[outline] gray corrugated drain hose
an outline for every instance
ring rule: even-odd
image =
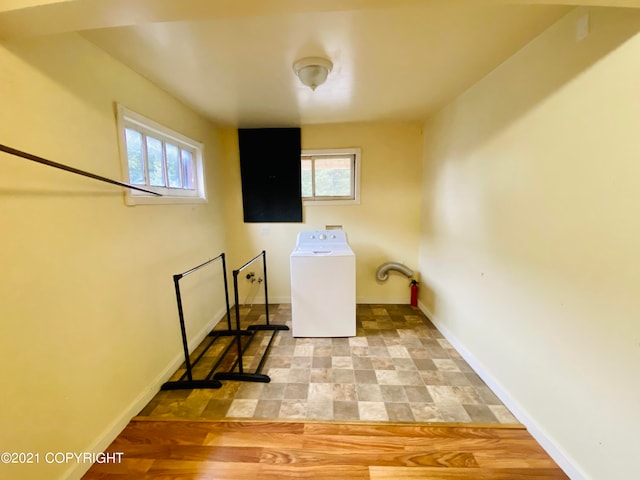
[[[403,264],[396,262],[388,262],[379,266],[376,272],[376,279],[380,281],[386,281],[388,278],[388,271],[395,270],[400,272],[409,278],[411,278],[414,274],[414,272]]]

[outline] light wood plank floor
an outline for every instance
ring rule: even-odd
[[[83,479],[213,479],[246,480],[312,479],[387,480],[420,479],[446,480],[471,479],[477,480],[562,479],[568,478],[521,425],[467,424],[371,423],[226,421],[170,420],[136,417],[109,447],[108,452],[122,452],[122,462],[117,464],[94,464]]]

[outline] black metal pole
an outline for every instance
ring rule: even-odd
[[[228,326],[228,330],[232,330],[230,312],[230,308],[228,288],[227,272],[226,267],[225,253],[220,254],[222,261],[223,273],[225,293],[226,309],[227,322]]]
[[[175,275],[173,276],[176,293],[176,297],[178,308],[179,317],[185,361],[186,368],[187,372],[187,376],[190,382],[192,380],[191,365],[189,355],[188,345],[183,310],[181,299],[180,287],[179,286],[179,281],[182,277],[182,275]]]
[[[264,250],[262,251],[263,261],[263,273],[264,279],[265,301],[266,326],[270,325],[269,318],[269,308],[268,293],[267,276],[266,255],[266,251]]]
[[[45,165],[90,178],[115,185],[122,187],[128,188],[146,193],[157,196],[162,196],[161,194],[112,179],[56,162],[34,155],[0,144],[0,150],[13,155]]]
[[[233,270],[234,284],[234,295],[236,315],[236,338],[238,354],[238,359],[239,373],[242,374],[243,372],[243,364],[242,360],[243,350],[241,345],[240,320],[239,304],[238,287],[238,278],[239,270]]]
[[[224,253],[221,253],[221,254],[214,258],[204,262],[203,263],[188,270],[179,274],[182,277],[188,276],[190,274],[209,264],[213,262],[219,258],[223,257]]]

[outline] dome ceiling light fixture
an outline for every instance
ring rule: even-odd
[[[331,72],[333,65],[331,61],[327,59],[319,57],[306,57],[296,61],[293,65],[293,69],[303,85],[310,87],[313,91],[325,82],[329,73]]]

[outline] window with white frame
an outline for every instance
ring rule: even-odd
[[[301,174],[302,196],[303,204],[359,204],[359,187],[360,149],[353,148],[351,149],[313,150],[303,150],[301,157]]]
[[[166,203],[193,203],[206,201],[203,160],[203,148],[202,144],[155,122],[118,104],[118,125],[123,168],[129,183],[160,194],[160,197],[133,190],[127,190],[127,203],[132,205],[139,204]]]

